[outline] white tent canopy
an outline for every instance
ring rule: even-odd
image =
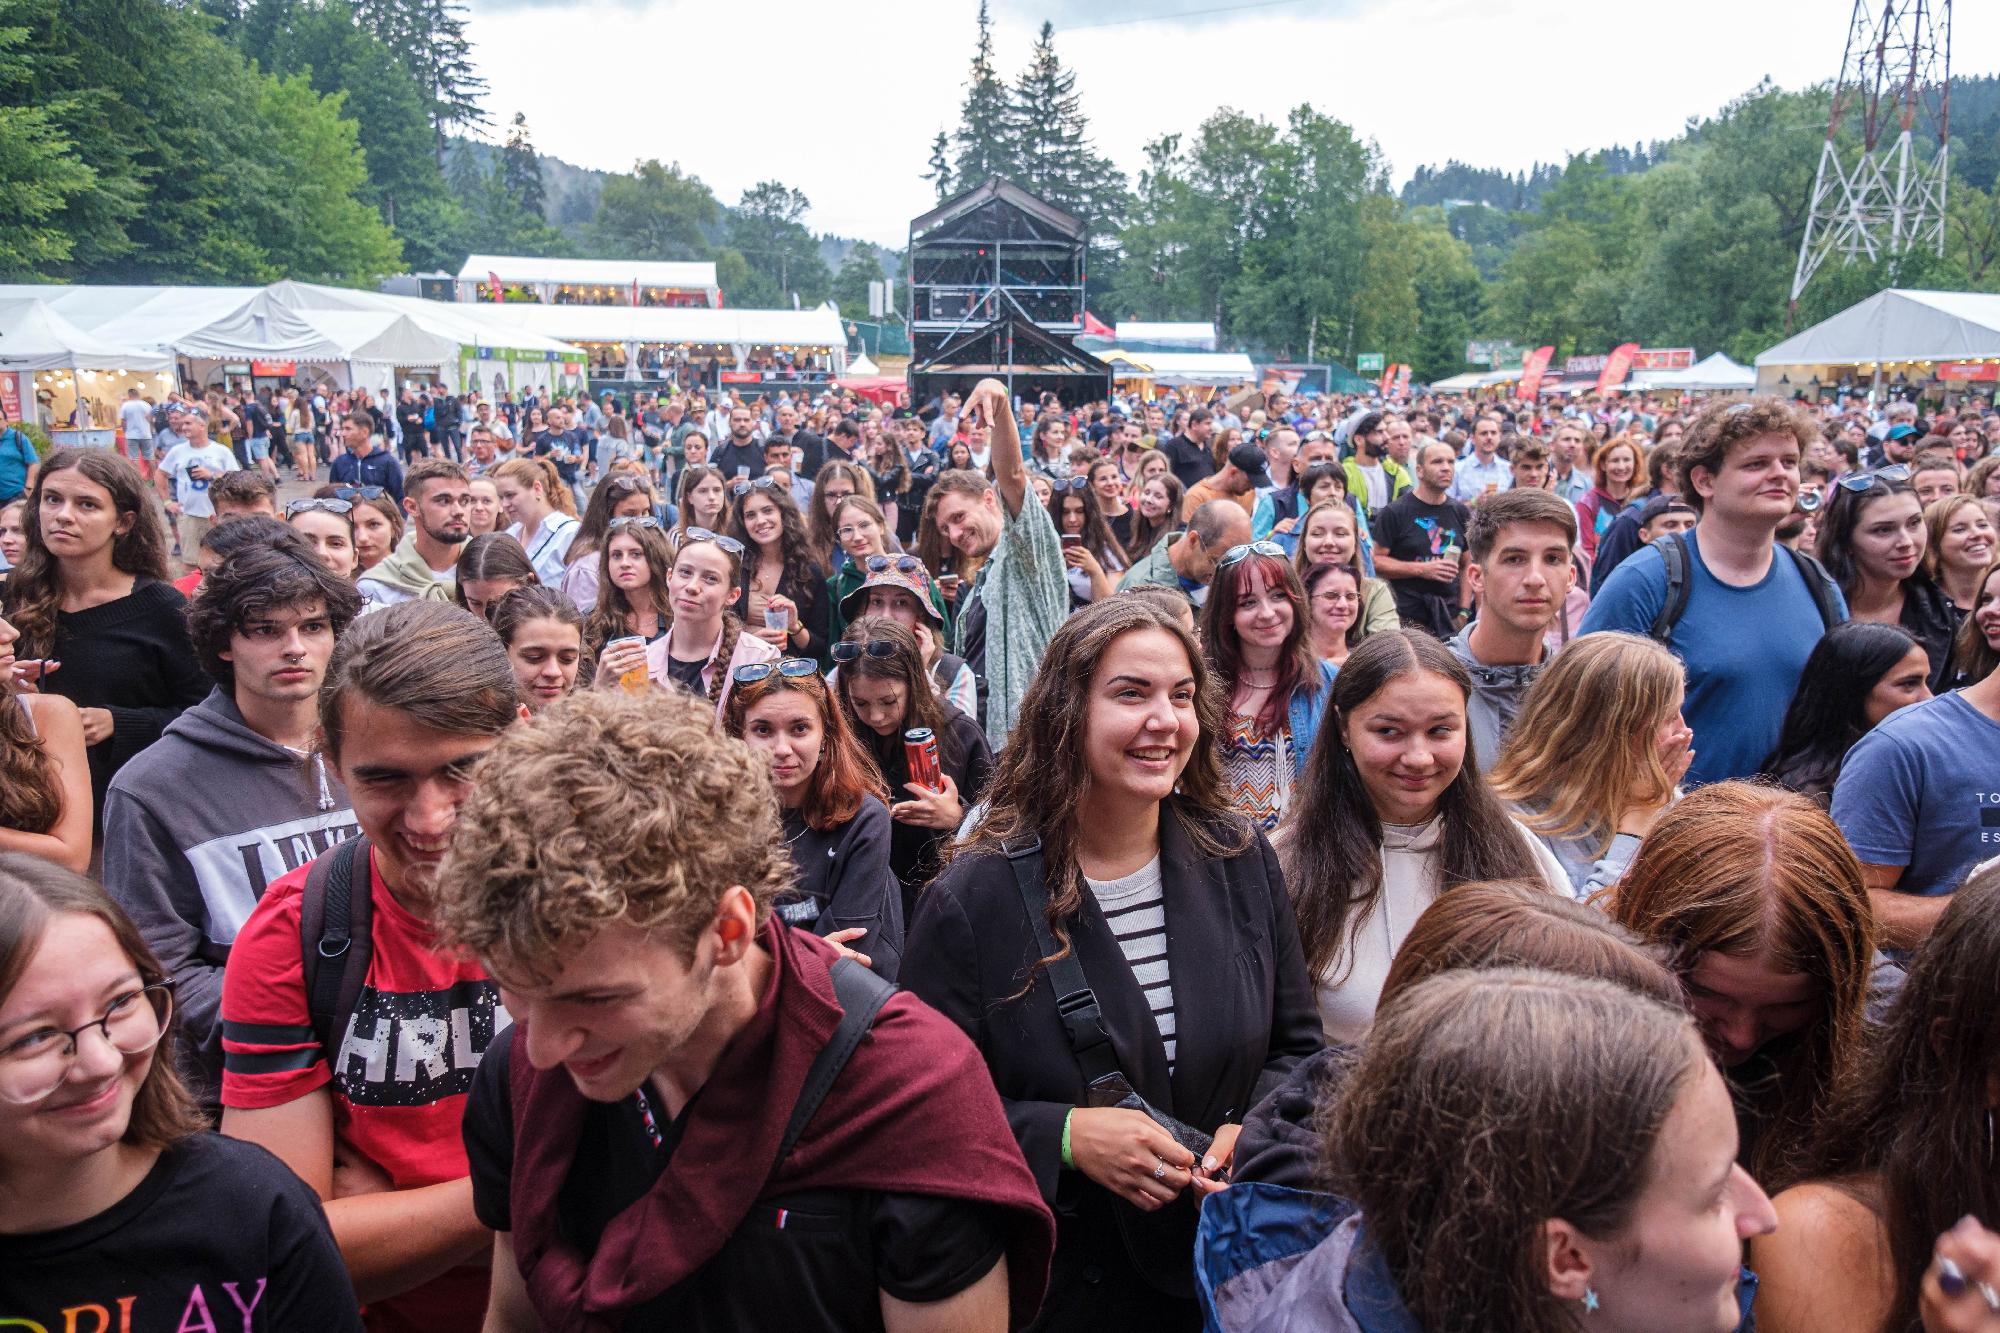
[[[741,346],[792,346],[843,350],[847,335],[838,313],[829,305],[803,311],[508,303],[447,306],[450,311],[472,317],[491,330],[520,329],[549,338],[580,342]]]
[[[1744,366],[1719,351],[1692,366],[1680,370],[1637,373],[1626,387],[1635,390],[1667,390],[1723,392],[1752,390],[1756,386],[1757,373],[1753,368]]]
[[[1755,366],[1763,379],[1793,367],[1846,366],[1900,362],[1982,360],[2000,358],[2000,294],[1949,292],[1889,288],[1783,341],[1756,357]]]
[[[478,307],[375,292],[283,280],[265,289],[274,301],[300,311],[337,311],[385,313],[402,316],[430,335],[451,341],[460,347],[503,347],[518,351],[576,356],[576,349],[563,340],[530,331],[518,324],[482,318]]]
[[[1183,347],[1192,350],[1214,352],[1217,340],[1217,331],[1214,323],[1198,322],[1155,322],[1121,321],[1115,325],[1115,338],[1120,343],[1137,343]]]
[[[157,287],[0,285],[0,300],[29,299],[39,301],[76,326],[106,342],[158,352],[170,351],[177,339],[235,311],[261,290],[255,287]]]
[[[1115,363],[1118,378],[1147,378],[1161,384],[1178,385],[1226,386],[1256,381],[1258,372],[1249,357],[1241,353],[1162,352],[1132,352],[1114,348],[1099,354],[1106,360]]]
[[[487,283],[490,275],[498,277],[503,284],[528,285],[546,284],[603,287],[628,290],[635,281],[642,288],[665,288],[714,292],[717,287],[716,265],[712,262],[675,262],[552,258],[475,254],[469,256],[457,275],[461,282]]]
[[[0,367],[12,370],[92,369],[122,369],[154,372],[172,369],[173,357],[165,352],[108,341],[79,327],[40,299],[0,299]]]
[[[1519,379],[1519,371],[1501,371],[1497,372],[1468,372],[1439,381],[1429,387],[1435,392],[1450,393],[1462,393]]]
[[[864,352],[858,354],[847,363],[846,374],[855,377],[877,376],[881,373],[879,368]]]
[[[389,310],[298,309],[284,303],[279,292],[267,289],[230,315],[181,339],[176,348],[189,357],[219,360],[261,359],[335,363],[361,362],[395,366],[449,367],[458,363],[461,345],[457,339],[425,330],[407,316]]]

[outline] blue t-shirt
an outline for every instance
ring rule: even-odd
[[[1860,739],[1848,753],[1833,791],[1831,813],[1858,858],[1866,864],[1908,867],[1897,889],[1927,897],[1952,891],[1976,863],[2000,854],[2000,726],[1954,692],[1897,711]]]
[[[1687,676],[1684,715],[1693,733],[1694,762],[1685,780],[1692,785],[1755,775],[1775,743],[1807,658],[1825,630],[1812,593],[1791,555],[1774,547],[1770,569],[1760,582],[1743,588],[1723,583],[1707,570],[1692,533],[1680,537],[1688,556],[1689,597],[1683,614],[1671,632],[1669,646],[1683,661]],[[1649,546],[1621,562],[1594,597],[1579,633],[1615,630],[1646,636],[1666,599],[1666,575],[1661,555]],[[1836,589],[1840,619],[1846,619],[1846,608]]]

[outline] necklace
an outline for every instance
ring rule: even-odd
[[[1258,674],[1246,669],[1239,672],[1239,683],[1255,688],[1269,688],[1277,683],[1277,675],[1276,670],[1272,669],[1264,674],[1266,678],[1258,680]]]

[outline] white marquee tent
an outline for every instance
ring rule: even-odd
[[[1692,366],[1679,370],[1635,373],[1626,387],[1627,391],[1644,390],[1660,390],[1726,392],[1746,392],[1755,388],[1758,374],[1754,368],[1743,366],[1719,351]]]
[[[603,289],[627,300],[635,282],[640,288],[704,292],[712,306],[721,298],[714,262],[685,262],[579,259],[473,254],[466,259],[457,276],[462,301],[473,301],[472,289],[484,287],[494,276],[504,285],[535,288],[542,302],[550,302],[556,290],[566,287]]]
[[[1951,292],[1891,288],[1883,291],[1773,346],[1754,359],[1759,383],[1768,387],[1785,375],[1795,381],[1824,369],[1992,360],[2000,357],[2000,294]]]
[[[172,370],[172,354],[113,342],[82,329],[42,300],[15,298],[0,300],[0,367],[12,370],[94,370],[120,368],[151,372]]]
[[[1257,381],[1258,373],[1250,358],[1242,353],[1128,351],[1121,348],[1111,348],[1097,354],[1115,365],[1115,376],[1120,379],[1143,378],[1164,385],[1228,386]]]

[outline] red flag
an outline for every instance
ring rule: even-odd
[[[1522,374],[1516,392],[1516,398],[1532,401],[1537,397],[1540,385],[1554,351],[1553,346],[1544,346],[1533,350],[1524,359]]]
[[[640,284],[636,278],[632,281],[631,288],[631,299],[630,304],[636,308],[640,303]]]
[[[1624,383],[1640,347],[1635,343],[1627,343],[1618,346],[1609,354],[1599,376],[1596,386],[1597,392],[1601,394]]]
[[[1083,314],[1082,331],[1085,335],[1109,338],[1115,337],[1113,329],[1099,320],[1086,309]]]
[[[496,304],[504,301],[502,286],[496,272],[488,271],[488,282],[491,298]]]
[[[1407,396],[1411,378],[1411,367],[1407,364],[1402,364],[1396,367],[1396,380],[1394,388],[1394,395],[1399,398]]]
[[[1389,394],[1396,367],[1392,364],[1386,364],[1379,382],[1379,393],[1385,397]]]

